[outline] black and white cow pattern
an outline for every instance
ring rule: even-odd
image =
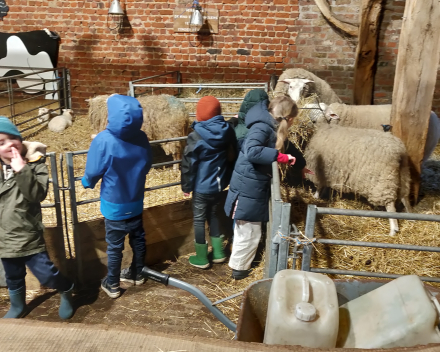
[[[6,1],[4,0],[0,0],[0,20],[3,20],[3,16],[4,17],[6,16],[8,11],[9,11],[9,7],[6,5]]]
[[[22,73],[30,73],[47,68],[53,68],[57,67],[58,54],[59,48],[59,36],[55,33],[45,29],[35,31],[11,34],[7,33],[0,33],[0,77],[9,76]],[[56,82],[49,83],[50,87],[45,87],[43,80],[42,83],[32,87],[32,90],[23,90],[27,93],[34,94],[44,89],[56,89]],[[45,79],[50,80],[56,78],[54,72],[46,72],[28,76],[26,77],[41,80]],[[29,81],[17,80],[18,86],[22,88],[30,85]],[[47,93],[45,99],[57,99],[57,94]]]

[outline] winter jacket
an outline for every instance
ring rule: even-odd
[[[238,201],[234,219],[256,222],[265,222],[269,220],[268,207],[268,203],[270,196],[270,182],[272,175],[272,164],[277,158],[279,152],[275,149],[277,122],[273,118],[268,111],[266,100],[258,103],[247,112],[245,120],[246,125],[249,131],[245,140],[234,169],[224,209],[227,216],[232,216],[236,202]],[[306,164],[305,160],[300,151],[293,146],[290,142],[286,141],[285,146],[286,150],[285,153],[291,154],[297,158],[296,163],[290,167],[299,171],[303,169]]]
[[[277,159],[278,152],[275,148],[276,138],[276,122],[267,110],[267,102],[264,101],[257,104],[249,110],[245,117],[246,126],[249,130],[248,134],[245,140],[234,169],[229,189],[224,208],[227,215],[231,216],[234,209],[234,204],[238,201],[235,213],[235,219],[255,222],[268,221],[268,202],[270,195],[270,181],[272,173],[271,163]]]
[[[147,136],[141,129],[143,121],[142,109],[139,103],[135,98],[119,95],[113,95],[108,98],[108,124],[106,129],[98,134],[92,142],[88,154],[85,172],[82,183],[85,188],[94,188],[97,182],[102,178],[101,191],[101,212],[106,219],[113,220],[123,220],[133,217],[142,213],[146,176],[152,166],[152,159],[151,148]]]
[[[240,108],[238,115],[238,122],[234,128],[236,136],[238,143],[238,150],[241,150],[242,144],[248,132],[245,121],[245,117],[248,111],[255,105],[260,102],[265,101],[268,103],[269,98],[267,94],[264,90],[260,89],[253,89],[246,94]]]
[[[9,258],[22,257],[42,252],[46,250],[43,234],[44,230],[40,203],[46,198],[49,180],[48,169],[45,163],[45,150],[46,146],[37,142],[23,142],[27,163],[20,171],[16,173],[8,166],[1,162],[0,179],[0,258]]]
[[[188,137],[181,166],[181,186],[183,192],[188,193],[193,191],[198,193],[207,194],[219,193],[228,186],[234,165],[236,152],[236,140],[234,132],[230,124],[225,121],[223,116],[219,115],[212,118],[206,121],[194,122],[191,126],[194,130]]]

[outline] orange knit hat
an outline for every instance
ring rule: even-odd
[[[221,115],[221,107],[220,103],[217,98],[216,98],[212,96],[206,96],[202,98],[201,98],[198,103],[196,109],[196,117],[197,121],[206,121],[217,115]]]

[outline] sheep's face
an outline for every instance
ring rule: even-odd
[[[62,109],[62,114],[66,116],[69,116],[73,118],[74,116],[73,110],[71,109]]]
[[[48,121],[50,116],[49,117],[50,113],[51,110],[48,108],[39,108],[38,113],[39,117],[37,117],[37,121],[42,122]]]
[[[339,121],[340,117],[326,104],[321,102],[319,105],[317,103],[313,103],[307,104],[303,106],[303,109],[308,109],[309,111],[309,116],[310,120],[314,123],[321,122],[333,123],[337,123]]]
[[[299,98],[300,98],[306,84],[309,83],[313,83],[313,80],[294,78],[296,79],[285,79],[281,82],[283,82],[289,85],[288,88],[288,95],[296,102],[298,102]]]

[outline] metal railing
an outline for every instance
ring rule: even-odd
[[[21,133],[34,129],[45,124],[45,121],[37,121],[45,114],[38,114],[38,108],[49,107],[52,111],[56,111],[61,114],[62,109],[71,108],[70,91],[70,78],[69,71],[64,68],[60,68],[48,69],[40,68],[0,66],[0,69],[14,71],[28,72],[0,78],[0,99],[4,98],[5,102],[0,102],[0,110],[2,114],[10,118],[19,129]]]
[[[239,90],[248,89],[261,89],[267,92],[269,86],[267,82],[241,83],[181,83],[181,75],[179,71],[173,71],[171,72],[148,77],[129,82],[129,95],[133,97],[137,97],[148,93],[155,94],[156,91],[164,89],[169,89],[176,88],[178,93],[176,97],[179,101],[187,103],[197,103],[202,96],[198,97],[179,97],[179,95],[182,91],[183,88],[192,88],[197,90],[196,94],[203,89],[241,89]],[[151,80],[172,74],[177,74],[176,83],[145,83],[146,80]],[[243,101],[243,97],[216,97],[223,104],[241,104]],[[235,115],[237,113],[223,113],[223,116],[228,117]],[[195,117],[195,112],[190,111],[190,116]],[[141,88],[145,91],[141,93],[138,92]]]
[[[281,198],[280,177],[278,168],[278,164],[275,160],[272,164],[271,197],[269,204],[269,214],[268,233],[266,237],[266,244],[264,278],[273,278],[276,272],[288,268],[288,259],[293,259],[293,266],[295,266],[297,248],[295,244],[293,248],[293,255],[289,255],[290,244],[293,237],[297,235],[296,225],[290,224],[290,218],[291,204],[283,202]]]
[[[436,215],[374,211],[341,209],[318,207],[315,205],[309,205],[308,208],[305,229],[305,236],[310,240],[303,245],[301,270],[321,273],[372,277],[383,278],[396,278],[403,275],[384,273],[380,273],[364,271],[342,270],[330,268],[317,268],[311,267],[311,262],[313,250],[312,242],[317,243],[335,245],[354,246],[418,251],[427,252],[440,252],[440,247],[421,246],[415,245],[357,241],[330,239],[324,239],[314,238],[316,218],[318,214],[354,216],[363,217],[368,217],[425,221],[431,221],[440,222],[440,216]],[[428,277],[421,276],[420,280],[431,282],[440,282],[440,278]]]
[[[154,95],[156,91],[160,91],[164,88],[170,88],[169,84],[164,87],[155,87],[145,83],[145,81],[151,80],[164,77],[168,77],[170,80],[175,74],[176,78],[175,79],[177,84],[181,84],[181,73],[177,70],[147,77],[135,80],[129,82],[129,88],[128,95],[133,97],[137,97],[149,93]],[[135,89],[142,87],[148,87],[152,89],[148,92],[137,93]],[[178,89],[178,94],[182,90]],[[138,83],[142,81],[144,83]]]

